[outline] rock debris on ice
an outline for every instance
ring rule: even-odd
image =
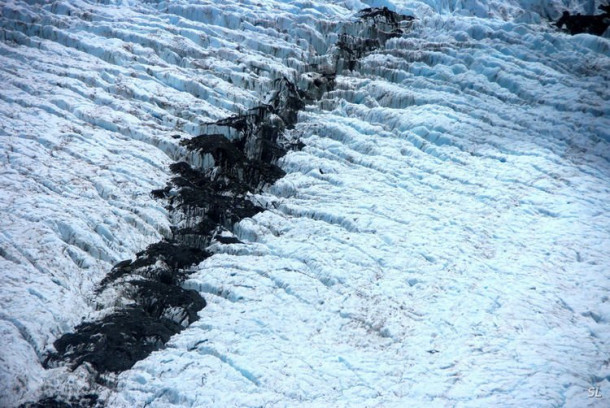
[[[610,137],[610,45],[607,32],[601,36],[563,34],[550,24],[564,12],[593,14],[600,1],[508,0],[436,1],[225,1],[121,2],[59,1],[43,3],[14,0],[0,4],[0,144],[2,220],[0,224],[0,405],[12,407],[31,401],[49,403],[56,397],[71,404],[118,406],[534,406],[603,407],[610,395],[609,207]],[[149,192],[162,190],[173,177],[170,164],[190,159],[187,146],[198,146],[196,136],[210,133],[210,125],[268,103],[281,77],[304,89],[317,83],[285,139],[303,147],[290,151],[276,162],[284,177],[246,197],[263,210],[227,227],[207,249],[214,254],[193,268],[181,288],[198,292],[208,303],[192,324],[158,350],[99,388],[90,366],[43,368],[42,364],[56,340],[82,323],[101,321],[129,300],[114,288],[98,296],[96,290],[113,265],[168,237],[182,219]],[[364,48],[358,57],[336,66],[359,29],[358,10],[380,6],[416,18],[401,25],[402,33],[389,34],[380,48]],[[204,168],[217,161],[211,151],[197,163]]]

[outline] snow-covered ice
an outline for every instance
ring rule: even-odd
[[[279,163],[287,175],[252,200],[269,209],[236,225],[233,232],[244,244],[214,245],[214,255],[200,264],[184,285],[201,293],[208,303],[197,321],[156,352],[119,376],[103,397],[107,406],[331,406],[604,407],[610,397],[610,42],[608,37],[563,34],[547,23],[565,9],[591,14],[601,2],[540,0],[235,1],[110,2],[76,1],[11,1],[0,2],[0,161],[1,165],[0,278],[0,405],[13,406],[57,394],[78,393],[89,388],[86,370],[42,369],[42,361],[55,340],[81,322],[109,312],[92,291],[114,264],[169,235],[172,221],[162,202],[152,198],[149,191],[163,187],[170,176],[169,165],[186,154],[178,141],[200,134],[207,123],[261,104],[281,76],[298,81],[310,64],[327,65],[339,35],[362,7],[384,7],[418,17],[409,29],[338,75],[335,88],[301,112],[290,137],[299,137],[306,147],[286,154]],[[588,398],[592,386],[603,398]]]

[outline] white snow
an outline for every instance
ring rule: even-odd
[[[55,339],[82,321],[102,313],[92,291],[114,264],[168,235],[171,222],[162,203],[148,196],[151,190],[166,186],[170,164],[183,155],[178,139],[200,134],[205,123],[260,104],[280,76],[296,79],[316,57],[323,63],[341,29],[361,7],[383,6],[418,17],[410,31],[363,59],[356,70],[337,76],[337,88],[301,113],[293,133],[307,146],[282,158],[280,165],[288,174],[255,200],[269,209],[236,225],[233,233],[246,244],[214,245],[217,254],[202,263],[184,286],[200,291],[208,303],[197,321],[160,350],[119,376],[116,389],[108,394],[108,406],[332,406],[603,407],[610,397],[610,118],[610,42],[607,38],[559,33],[546,22],[565,9],[591,14],[600,2],[539,0],[482,1],[184,1],[158,3],[66,1],[45,3],[13,1],[0,3],[0,209],[0,406],[16,406],[65,387],[75,393],[89,382],[85,370],[43,369],[40,361]],[[598,387],[603,398],[589,398],[590,387]]]

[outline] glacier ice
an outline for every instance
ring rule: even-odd
[[[11,1],[0,4],[0,106],[1,182],[0,261],[1,405],[12,406],[60,394],[68,398],[93,392],[88,368],[43,370],[41,362],[55,340],[82,322],[104,317],[110,311],[97,309],[95,290],[112,265],[171,235],[171,226],[181,223],[149,191],[163,189],[170,177],[170,163],[185,159],[185,141],[210,130],[210,123],[245,112],[268,100],[279,77],[298,81],[299,85],[333,83],[315,94],[285,136],[305,145],[278,160],[285,177],[248,198],[264,211],[242,220],[210,247],[212,252],[183,284],[185,289],[200,291],[208,303],[196,322],[122,375],[99,398],[108,406],[575,406],[604,406],[604,398],[588,398],[589,387],[610,394],[607,354],[609,336],[608,279],[610,224],[608,217],[609,127],[609,39],[559,33],[546,21],[558,19],[563,10],[591,14],[600,1],[510,0],[309,1],[171,2],[110,1],[105,4],[76,0],[48,2]],[[336,74],[328,71],[341,33],[364,7],[385,7],[416,17],[408,29]],[[209,157],[197,165],[210,167]]]

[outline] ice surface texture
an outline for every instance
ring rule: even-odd
[[[212,256],[184,283],[209,301],[198,321],[117,379],[117,394],[103,396],[110,406],[530,406],[604,406],[607,400],[587,398],[589,386],[609,391],[608,344],[609,151],[608,39],[586,35],[568,36],[545,24],[545,18],[558,19],[563,9],[590,14],[599,2],[536,1],[270,2],[174,2],[97,5],[89,2],[2,3],[1,71],[3,86],[0,95],[2,159],[1,286],[3,351],[1,369],[2,404],[10,406],[57,392],[86,391],[87,371],[42,370],[40,359],[50,343],[82,321],[97,318],[93,289],[113,264],[170,235],[173,221],[161,201],[150,198],[149,190],[165,188],[170,164],[187,154],[180,141],[205,132],[205,124],[257,107],[276,79],[310,71],[303,63],[326,67],[344,23],[363,7],[383,6],[418,17],[412,28],[336,77],[321,75],[310,80],[334,81],[334,89],[307,107],[291,133],[307,146],[279,160],[285,176],[253,200],[266,211],[240,222],[233,231],[242,244],[214,244]]]
[[[231,230],[236,223],[264,210],[252,203],[246,194],[259,193],[285,175],[275,164],[287,152],[283,145],[296,145],[285,137],[284,132],[293,128],[297,121],[299,111],[305,107],[304,99],[313,94],[321,98],[324,72],[308,72],[302,76],[318,78],[301,91],[286,77],[274,81],[273,95],[267,102],[244,113],[211,123],[208,127],[225,134],[206,133],[180,143],[187,148],[189,162],[172,163],[171,170],[177,175],[165,189],[154,191],[152,195],[169,199],[168,208],[174,218],[182,218],[178,226],[173,226],[171,239],[151,245],[132,262],[128,260],[115,265],[111,273],[102,280],[98,293],[107,290],[110,285],[122,297],[132,300],[127,306],[104,317],[100,321],[83,323],[54,342],[55,350],[44,360],[47,368],[67,360],[73,370],[86,362],[98,375],[95,380],[103,386],[107,381],[105,373],[123,371],[161,347],[174,335],[197,320],[197,314],[206,304],[197,291],[180,287],[187,275],[184,270],[201,262],[210,255],[204,250],[219,236]],[[342,34],[330,67],[334,78],[343,66],[353,69],[359,58],[385,45],[388,39],[399,37],[403,32],[399,25],[403,21],[412,22],[414,18],[397,14],[386,8],[367,8],[360,12],[356,30],[348,26],[343,29],[357,35]],[[220,243],[240,243],[239,239],[225,237]],[[327,81],[326,92],[331,90]]]
[[[97,292],[100,297],[105,291],[112,290],[119,295],[125,306],[95,322],[83,323],[54,342],[55,352],[51,352],[45,360],[46,368],[68,361],[73,369],[87,362],[97,374],[122,372],[161,347],[174,335],[198,319],[197,313],[205,306],[205,302],[198,292],[191,289],[183,289],[181,285],[188,274],[185,270],[199,263],[211,255],[205,249],[244,218],[251,217],[264,209],[253,204],[246,195],[259,192],[286,174],[274,164],[286,152],[277,142],[283,129],[294,127],[298,110],[305,106],[295,85],[285,79],[280,82],[275,96],[269,103],[243,114],[209,124],[215,128],[226,127],[237,132],[234,143],[222,134],[204,134],[185,141],[191,163],[179,162],[169,167],[176,175],[164,190],[155,190],[152,195],[169,199],[168,208],[172,217],[181,219],[179,225],[172,226],[172,236],[148,247],[145,251],[138,253],[135,261],[126,260],[114,266],[113,270],[103,279]],[[108,381],[107,376],[97,376],[96,381],[102,385]],[[219,242],[238,243],[237,239],[228,240]]]

